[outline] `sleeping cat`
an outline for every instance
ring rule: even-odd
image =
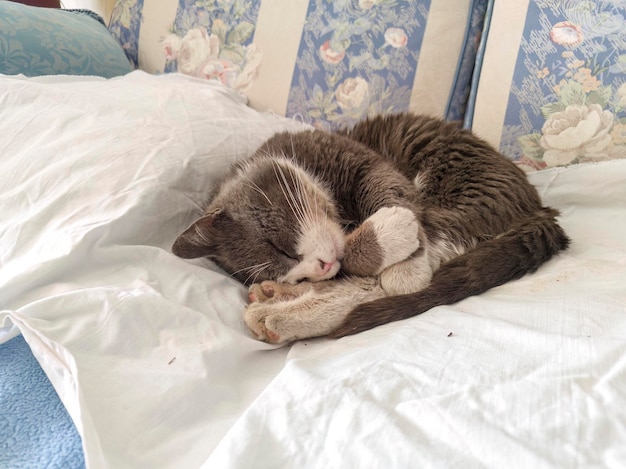
[[[439,305],[451,304],[531,272],[569,245],[569,239],[555,220],[558,211],[541,205],[540,197],[523,172],[484,141],[456,125],[425,116],[398,114],[367,119],[351,129],[332,134],[318,130],[295,133],[280,133],[270,138],[253,156],[237,164],[212,195],[206,213],[177,238],[172,251],[181,258],[208,257],[245,284],[250,284],[248,305],[243,319],[259,339],[277,343],[318,336],[339,337],[419,314]]]

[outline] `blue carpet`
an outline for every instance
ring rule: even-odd
[[[21,335],[0,345],[0,469],[38,469],[42,468],[57,469],[76,469],[85,467],[80,437],[64,406]]]

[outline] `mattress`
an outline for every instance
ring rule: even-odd
[[[314,339],[280,347],[256,341],[243,323],[246,289],[207,260],[181,260],[170,253],[171,242],[202,210],[208,193],[233,161],[247,155],[275,131],[303,129],[299,122],[251,110],[239,95],[216,84],[174,74],[152,76],[139,71],[114,79],[66,77],[0,77],[0,119],[3,123],[0,192],[0,343],[22,335],[65,406],[81,438],[87,468],[177,467],[234,468],[327,467],[619,467],[626,459],[626,189],[626,160],[591,163],[533,173],[529,176],[546,202],[562,211],[560,221],[573,240],[572,247],[534,273],[453,305],[435,308],[419,316],[338,340]]]

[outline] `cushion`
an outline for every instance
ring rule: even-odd
[[[475,99],[471,127],[527,170],[626,157],[626,11],[613,2],[567,1],[550,2],[532,0],[513,4],[495,1]]]
[[[0,4],[0,73],[10,75],[22,74],[28,76],[53,75],[61,74],[74,75],[93,75],[107,77],[122,75],[132,70],[119,44],[111,36],[102,22],[90,15],[72,11],[33,7],[3,0]]]
[[[330,3],[322,0],[295,2],[288,0],[243,0],[235,3],[165,0],[157,3],[140,0],[117,0],[109,27],[130,57],[140,68],[151,73],[176,71],[202,78],[217,79],[246,95],[252,108],[295,117],[319,127],[334,128],[347,125],[368,114],[411,110],[443,117],[449,110],[452,116],[462,116],[471,73],[457,73],[461,68],[472,71],[475,47],[465,48],[466,43],[475,44],[486,0],[431,0],[386,2],[377,0],[345,0]],[[465,81],[461,85],[456,82],[460,77]]]

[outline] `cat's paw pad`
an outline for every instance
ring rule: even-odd
[[[420,227],[415,214],[410,210],[406,208],[396,206],[394,207],[383,207],[367,219],[372,223],[376,233],[378,242],[383,251],[383,263],[381,270],[389,266],[406,259],[420,247],[420,243],[418,235]]]
[[[248,294],[248,298],[250,303],[265,302],[275,297],[275,290],[274,285],[278,285],[275,283],[277,282],[265,281],[259,284],[253,284],[249,287]]]
[[[273,344],[279,344],[289,342],[289,337],[283,337],[277,330],[277,319],[272,313],[271,306],[257,302],[247,305],[244,316],[244,320],[250,331],[255,335],[258,340],[264,341]]]

